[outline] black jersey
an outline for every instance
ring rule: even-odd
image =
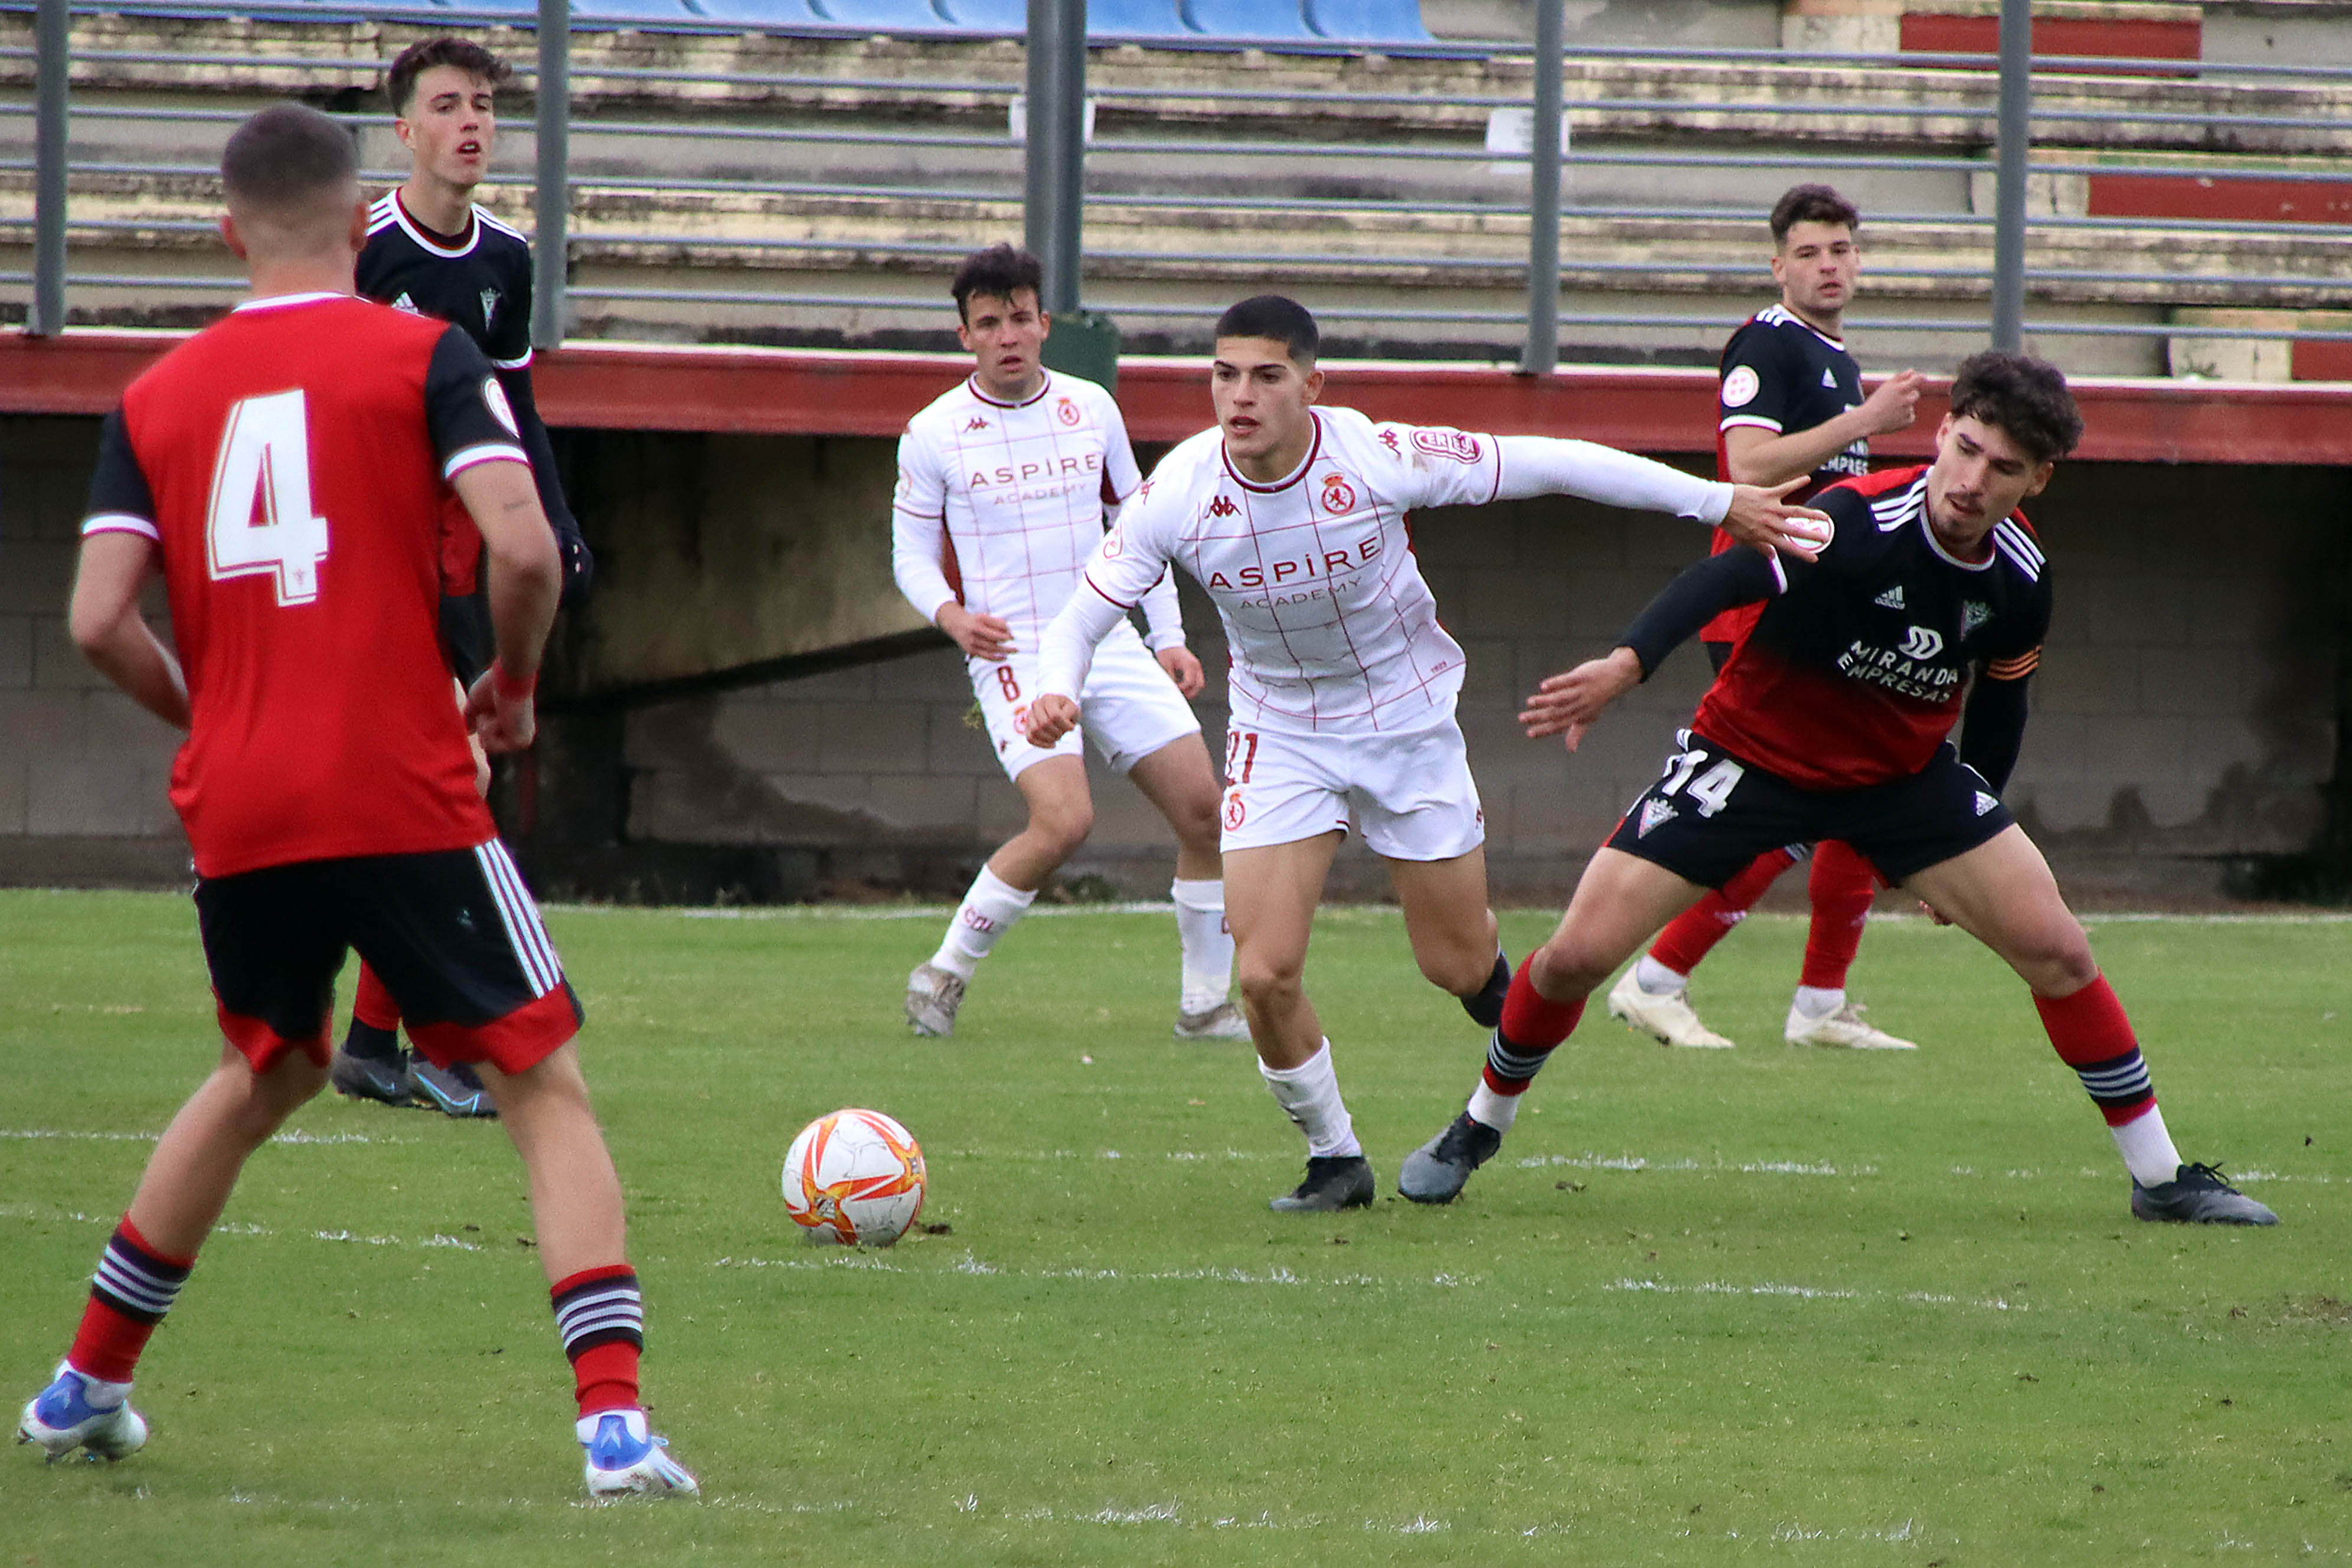
[[[543,509],[555,534],[563,562],[566,602],[573,602],[583,588],[593,566],[562,489],[551,442],[536,409],[530,376],[532,265],[530,243],[521,234],[477,205],[471,209],[467,233],[453,241],[422,226],[407,213],[396,188],[377,200],[370,209],[368,237],[357,262],[357,290],[362,297],[457,325],[471,337],[496,368],[520,426]],[[458,597],[471,593],[478,544],[466,521],[452,514],[445,561],[448,589]]]
[[[1721,354],[1717,445],[1718,479],[1730,479],[1725,433],[1738,427],[1759,428],[1773,436],[1811,430],[1864,403],[1858,365],[1839,340],[1826,336],[1777,303],[1753,316],[1734,333]],[[1859,438],[1816,467],[1810,484],[1791,498],[1802,500],[1811,489],[1868,473],[1868,441]]]
[[[1770,595],[1751,633],[1735,650],[1698,710],[1692,727],[1738,755],[1807,789],[1849,789],[1883,783],[1926,768],[1956,723],[1971,668],[1981,663],[1986,682],[2018,683],[2033,673],[2050,619],[2052,597],[2042,551],[2021,513],[1995,524],[1978,561],[1956,558],[1935,538],[1927,516],[1925,466],[1893,470],[1832,486],[1812,499],[1834,521],[1835,535],[1813,563],[1744,552],[1706,564],[1750,582],[1749,598]]]

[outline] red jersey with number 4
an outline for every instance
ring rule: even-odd
[[[84,531],[140,533],[157,542],[192,704],[192,729],[173,764],[171,790],[202,877],[215,878],[295,861],[469,847],[494,837],[438,638],[440,509],[453,475],[479,461],[527,461],[488,361],[460,330],[340,294],[311,294],[257,300],[174,350],[134,382],[105,427]]]

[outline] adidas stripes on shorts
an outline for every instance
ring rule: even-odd
[[[336,976],[353,948],[369,963],[399,1004],[410,1038],[436,1065],[485,1061],[505,1073],[520,1072],[552,1053],[576,1034],[584,1015],[505,844],[494,838],[474,848],[297,862],[197,882],[194,898],[223,1032],[259,1073],[296,1048],[322,1067],[329,1058],[328,1030]]]
[[[1844,791],[1807,790],[1731,755],[1703,735],[1683,731],[1659,780],[1637,797],[1607,842],[1608,847],[1641,858],[1703,887],[1718,888],[1767,850],[1831,839],[1844,841],[1874,865],[1891,885],[1974,848],[2014,825],[2014,817],[1984,781],[1946,742],[1922,771],[1879,784]]]

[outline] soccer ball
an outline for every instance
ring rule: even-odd
[[[919,1146],[905,1127],[888,1116],[870,1110],[843,1109],[812,1121],[793,1142],[783,1164],[782,1189],[788,1213],[814,1240],[877,1247],[891,1246],[914,1222],[921,1209],[927,1192],[926,1166]]]

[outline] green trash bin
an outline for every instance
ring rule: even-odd
[[[1115,393],[1121,334],[1112,319],[1097,312],[1082,310],[1055,316],[1041,354],[1045,366],[1092,381]]]

